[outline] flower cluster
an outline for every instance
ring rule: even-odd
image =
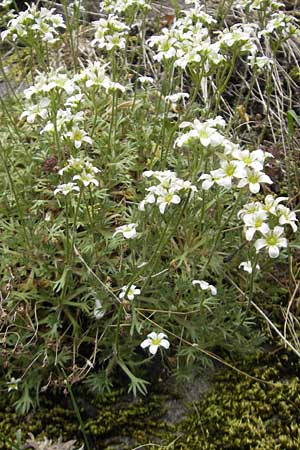
[[[64,173],[71,174],[73,182],[71,182],[57,186],[54,192],[54,195],[61,193],[64,195],[66,195],[73,191],[79,192],[82,185],[85,187],[92,185],[99,186],[99,182],[95,176],[100,170],[92,165],[88,159],[79,157],[75,158],[71,157],[68,161],[68,164],[63,168],[58,171],[59,175],[63,175]],[[80,187],[75,183],[80,182]]]
[[[272,35],[270,34],[276,33],[281,35],[286,38],[287,38],[297,33],[298,30],[295,22],[295,18],[282,12],[279,12],[272,14],[264,29],[258,34],[261,36]]]
[[[255,241],[254,245],[257,253],[263,248],[267,248],[270,257],[274,258],[278,257],[280,248],[287,247],[287,239],[283,237],[284,229],[284,225],[289,225],[295,233],[297,229],[297,219],[296,214],[287,207],[280,203],[288,199],[284,197],[275,198],[271,195],[267,195],[264,200],[264,203],[258,202],[252,202],[244,205],[243,209],[238,212],[238,217],[243,219],[245,236],[248,241],[251,241],[258,232],[263,236]]]
[[[175,146],[180,147],[187,145],[191,143],[196,140],[200,142],[203,147],[216,147],[224,143],[225,138],[218,130],[218,128],[224,128],[226,124],[224,119],[220,116],[218,116],[214,119],[210,119],[204,122],[200,122],[197,118],[192,122],[183,122],[178,126],[182,129],[185,128],[189,128],[189,131],[180,135],[175,142]]]
[[[129,27],[118,19],[119,18],[111,13],[107,18],[102,18],[98,21],[94,22],[93,24],[96,28],[95,37],[92,42],[92,46],[96,46],[100,49],[104,49],[110,51],[113,49],[124,49],[126,44],[126,37],[129,31]]]
[[[254,55],[258,50],[256,42],[257,41],[256,32],[256,26],[247,24],[235,24],[228,30],[223,30],[219,35],[219,42],[221,47],[228,48],[232,49],[238,47],[241,53],[248,52]]]
[[[26,10],[13,15],[12,19],[9,22],[6,30],[1,33],[1,40],[10,39],[14,41],[18,39],[29,39],[36,42],[42,41],[51,44],[55,43],[58,39],[59,29],[65,28],[65,26],[62,15],[54,13],[55,9],[50,10],[43,7],[40,10],[35,3],[30,6],[28,6]]]
[[[79,74],[75,76],[75,80],[80,83],[83,83],[86,88],[95,87],[101,87],[107,92],[111,90],[119,90],[124,93],[125,87],[119,83],[113,82],[107,74],[106,69],[109,64],[103,64],[99,61],[94,62],[89,62],[86,68],[83,69]]]
[[[37,118],[49,119],[42,129],[40,133],[58,133],[61,140],[71,141],[76,149],[80,148],[83,142],[90,144],[93,142],[83,127],[83,123],[85,119],[84,114],[83,107],[86,101],[85,94],[86,89],[93,87],[100,87],[107,92],[118,90],[124,92],[126,88],[119,83],[112,82],[106,71],[108,64],[103,64],[98,61],[88,63],[87,67],[73,77],[69,77],[63,68],[52,70],[47,73],[38,73],[34,84],[24,91],[25,98],[27,99],[28,103],[21,115],[21,118],[26,118],[28,123],[34,123]],[[53,99],[53,94],[58,96],[60,103],[64,103],[65,109],[58,109],[54,111],[50,100]]]
[[[175,65],[185,69],[187,65],[195,63],[199,64],[203,63],[208,71],[210,65],[217,65],[224,59],[220,52],[220,46],[218,42],[212,43],[207,26],[216,21],[213,18],[203,11],[203,6],[196,0],[193,8],[184,12],[185,16],[176,20],[170,28],[163,28],[160,35],[152,36],[148,41],[150,47],[157,47],[157,52],[153,58],[158,61],[174,59]]]
[[[151,7],[148,1],[149,0],[104,0],[100,2],[100,8],[109,13],[116,13],[118,14],[126,12],[129,9],[133,9],[134,7],[134,10],[140,9],[148,11],[152,8]]]
[[[145,204],[157,204],[162,215],[164,214],[166,207],[172,204],[179,204],[181,200],[179,193],[184,192],[191,191],[192,193],[197,191],[197,188],[189,181],[185,181],[177,177],[176,173],[169,170],[164,171],[144,171],[143,176],[148,178],[153,177],[160,182],[158,185],[152,186],[146,189],[148,193],[143,201],[139,205],[139,209],[144,212],[145,208]]]
[[[35,84],[24,90],[24,95],[27,100],[29,100],[35,95],[43,95],[48,94],[54,91],[59,93],[66,92],[69,96],[73,94],[75,90],[79,91],[74,81],[66,72],[64,67],[61,68],[50,70],[46,73],[38,72],[35,78]]]
[[[284,4],[275,0],[276,1],[270,0],[238,0],[234,3],[234,7],[238,9],[243,9],[248,12],[250,12],[254,10],[258,11],[271,9],[273,11],[277,10],[284,6]]]
[[[214,147],[218,147],[223,148],[223,153],[218,153],[220,160],[220,167],[207,173],[202,174],[199,179],[202,183],[202,189],[207,190],[211,188],[214,184],[230,189],[235,182],[238,188],[248,187],[251,193],[259,193],[261,183],[272,183],[270,177],[263,172],[265,159],[273,155],[260,149],[252,151],[240,149],[238,145],[233,143],[222,135],[218,129],[225,126],[225,121],[219,116],[215,119],[210,119],[205,122],[201,122],[196,118],[193,123],[189,122],[184,122],[179,126],[182,128],[190,128],[188,132],[180,135],[175,142],[176,146],[181,147],[184,145],[188,145],[198,140],[203,148]]]
[[[28,123],[34,123],[37,118],[48,119],[48,121],[42,129],[40,133],[58,133],[61,140],[71,141],[76,149],[80,148],[83,142],[92,145],[93,141],[84,129],[82,125],[85,119],[83,107],[86,100],[85,95],[87,88],[100,87],[107,92],[118,90],[124,92],[126,88],[119,83],[111,81],[110,77],[106,73],[107,64],[103,64],[99,61],[93,62],[89,61],[87,66],[79,73],[70,78],[63,68],[52,70],[47,73],[38,73],[34,84],[24,91],[24,95],[28,102],[26,109],[21,113],[21,118],[26,117]],[[58,109],[54,112],[50,101],[55,93],[59,99],[60,103],[64,103],[65,109]]]

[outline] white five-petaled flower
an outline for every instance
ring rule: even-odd
[[[13,390],[18,390],[18,383],[22,380],[19,378],[20,379],[15,379],[13,376],[9,382],[7,382],[8,388],[8,392],[12,391]]]
[[[257,171],[262,171],[265,158],[265,153],[260,149],[251,152],[248,150],[244,150],[236,149],[232,152],[232,156],[236,159],[242,161],[246,167],[249,167]]]
[[[248,169],[246,177],[243,178],[239,181],[238,186],[240,188],[249,185],[249,189],[252,193],[257,194],[260,190],[260,183],[266,183],[271,184],[273,183],[269,176],[267,175],[263,172]]]
[[[159,195],[157,199],[157,204],[159,205],[159,209],[162,215],[163,213],[164,215],[165,209],[166,207],[172,203],[175,204],[179,204],[181,200],[179,196],[175,193],[164,189],[161,189]]]
[[[238,178],[243,179],[246,175],[246,171],[244,165],[241,161],[235,160],[229,161],[225,160],[221,160],[219,169],[214,170],[210,172],[213,177],[217,178],[216,183],[221,186],[227,188],[231,187],[233,178]]]
[[[137,288],[133,283],[128,290],[128,285],[126,285],[122,287],[122,291],[120,292],[119,297],[120,299],[124,299],[126,295],[126,299],[131,300],[133,300],[135,296],[140,295],[141,291],[141,290]]]
[[[246,261],[244,261],[239,264],[239,268],[243,268],[242,269],[250,274],[252,273],[253,269],[252,265],[250,260]],[[260,267],[257,263],[255,267],[258,270],[260,270]]]
[[[202,290],[210,290],[212,295],[215,296],[217,295],[217,290],[215,286],[211,285],[207,282],[203,280],[193,280],[192,283],[193,286],[199,285]]]
[[[47,117],[48,113],[47,107],[49,106],[50,102],[51,101],[47,98],[42,98],[38,104],[33,105],[29,106],[27,110],[24,110],[20,117],[20,119],[26,117],[27,122],[30,123],[34,123],[36,116],[38,116],[44,119]]]
[[[77,175],[73,176],[73,180],[78,180],[86,187],[92,184],[96,185],[94,186],[99,186],[99,181],[95,178],[94,174],[84,171],[82,173]]]
[[[296,216],[296,213],[290,210],[289,208],[282,205],[278,205],[277,209],[277,213],[279,216],[279,224],[282,225],[289,224],[292,228],[295,233],[297,230],[297,226],[295,222],[298,220]]]
[[[137,235],[136,229],[137,225],[137,223],[130,223],[125,225],[117,227],[116,230],[113,235],[114,236],[119,233],[123,233],[122,234],[125,239],[131,239],[136,237]]]
[[[261,248],[267,247],[270,258],[277,258],[279,255],[279,249],[282,247],[287,247],[288,243],[286,238],[281,237],[284,231],[283,227],[277,226],[273,229],[268,229],[268,231],[264,232],[264,238],[259,239],[254,243],[257,254]]]
[[[183,122],[178,126],[181,128],[192,128],[188,132],[179,136],[175,142],[175,146],[181,147],[186,144],[187,144],[197,138],[203,146],[206,147],[210,146],[215,147],[222,144],[224,140],[224,136],[217,131],[216,126],[223,126],[223,119],[219,116],[215,119],[211,119],[205,122],[201,122],[196,118],[193,122]]]
[[[216,184],[219,179],[219,177],[215,176],[210,175],[212,174],[203,174],[199,177],[198,181],[202,181],[203,179],[202,188],[202,189],[207,190],[214,185],[215,182]]]
[[[62,184],[58,185],[56,189],[54,191],[54,195],[56,195],[59,193],[60,193],[66,196],[67,195],[71,192],[74,191],[80,192],[80,188],[74,183],[72,182],[68,182],[70,183]]]
[[[82,142],[86,142],[91,145],[93,144],[93,141],[92,140],[87,134],[84,130],[80,129],[76,126],[74,126],[70,132],[66,133],[66,137],[67,136],[73,141],[75,146],[77,149],[81,147],[82,143]]]
[[[147,335],[147,339],[146,339],[139,345],[144,349],[148,347],[149,347],[149,349],[150,353],[154,355],[156,354],[159,347],[163,347],[166,349],[168,349],[170,345],[168,338],[166,334],[162,333],[161,333],[152,332]]]
[[[264,202],[263,209],[268,212],[272,214],[276,215],[276,213],[279,203],[283,201],[287,201],[289,199],[286,197],[280,197],[274,198],[273,195],[270,194],[265,197]]]
[[[269,230],[269,226],[265,222],[267,219],[267,214],[265,211],[261,210],[250,214],[245,214],[243,218],[246,228],[245,234],[248,241],[251,241],[256,231],[260,231],[263,235],[265,233]]]

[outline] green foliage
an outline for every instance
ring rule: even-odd
[[[271,193],[271,181],[263,165],[270,154],[259,149],[264,138],[283,141],[285,133],[274,133],[273,122],[279,119],[273,111],[279,83],[273,83],[284,43],[297,32],[293,19],[287,15],[270,31],[275,6],[265,2],[263,15],[254,13],[257,27],[231,29],[196,8],[187,21],[179,10],[177,21],[162,31],[144,8],[125,11],[93,25],[106,27],[103,33],[81,25],[78,5],[71,11],[64,5],[64,18],[53,11],[47,13],[34,4],[8,22],[2,34],[3,45],[11,50],[14,66],[23,60],[27,90],[23,93],[15,92],[12,73],[1,63],[1,75],[8,88],[8,95],[0,98],[0,175],[3,185],[0,194],[1,272],[0,313],[0,347],[1,387],[13,401],[18,413],[24,414],[38,405],[41,392],[85,381],[91,392],[99,394],[110,390],[121,369],[126,378],[129,392],[146,394],[150,381],[149,368],[156,364],[182,377],[194,366],[207,364],[207,357],[214,351],[241,357],[251,354],[264,340],[250,309],[251,302],[264,292],[263,301],[281,300],[286,291],[276,288],[264,289],[264,273],[273,271],[269,256],[287,268],[286,253],[293,252],[293,244],[287,251],[288,239],[297,228],[295,214],[287,207],[282,211],[273,196],[274,206],[264,205],[265,195]],[[171,43],[178,51],[176,59],[155,35],[171,31],[186,36]],[[261,223],[246,224],[247,206],[257,200],[265,216]],[[251,128],[248,112],[261,96],[265,118]],[[283,97],[282,112],[289,121],[290,139],[298,139],[294,124],[297,116]],[[297,199],[291,174],[284,177],[290,196]],[[242,261],[249,261],[253,271],[247,274],[238,269]],[[198,38],[202,43],[201,51],[188,52]],[[296,287],[299,272],[295,271],[291,280]],[[284,166],[289,169],[292,158],[287,155]],[[221,10],[217,18],[225,18],[227,10]],[[275,69],[266,57],[271,52]],[[142,23],[137,33],[133,23]],[[18,385],[12,388],[11,383],[16,377]],[[245,20],[251,8],[246,4]]]

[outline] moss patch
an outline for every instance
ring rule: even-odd
[[[299,361],[293,361],[293,355],[284,354],[280,356],[265,357],[258,368],[248,369],[248,373],[270,383],[262,383],[236,373],[227,371],[222,374],[217,383],[214,390],[203,400],[194,404],[187,419],[178,425],[178,431],[184,434],[171,449],[181,450],[185,449],[218,450],[299,450],[300,446],[300,381],[298,377],[300,368]]]
[[[89,438],[93,450],[108,449],[128,450],[140,445],[151,444],[146,447],[152,450],[162,450],[166,447],[171,450],[299,450],[300,442],[300,363],[286,352],[279,355],[266,356],[254,366],[246,369],[249,374],[267,382],[263,383],[227,370],[221,371],[213,391],[203,399],[192,404],[186,417],[175,426],[168,424],[164,419],[167,401],[171,394],[153,393],[146,398],[134,400],[122,391],[116,391],[101,398],[91,400],[86,393],[77,393],[77,399]],[[53,439],[62,436],[63,440],[77,439],[78,445],[83,442],[76,417],[66,399],[55,405],[55,400],[43,400],[40,410],[30,414],[21,422],[11,405],[7,405],[3,396],[0,400],[0,450],[12,449],[9,440],[14,440],[18,429],[22,430],[24,441],[30,431],[37,437],[46,436]]]

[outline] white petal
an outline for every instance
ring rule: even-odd
[[[164,214],[166,206],[167,206],[167,203],[165,202],[161,203],[160,202],[159,209],[162,215],[163,214]]]
[[[172,199],[172,203],[177,204],[179,204],[181,200],[179,196],[178,195],[174,195]]]
[[[149,349],[150,353],[154,355],[156,354],[158,349],[158,345],[151,344],[153,345],[150,345]]]
[[[209,285],[210,290],[212,295],[215,296],[217,295],[217,291],[216,287],[212,286],[214,285]]]
[[[249,183],[249,188],[251,192],[255,194],[259,192],[260,190],[260,184],[258,183]]]
[[[160,343],[160,347],[161,346],[167,349],[170,347],[170,344],[168,340],[164,339],[162,339]]]
[[[159,333],[157,337],[159,339],[167,338],[167,335],[164,333]]]
[[[145,348],[150,346],[152,341],[150,340],[152,339],[147,339],[145,340],[139,345],[143,348]]]
[[[252,240],[256,230],[254,229],[256,228],[250,227],[252,228],[247,229],[245,233],[246,238],[249,242],[250,241]]]
[[[147,337],[151,339],[157,339],[158,337],[157,333],[156,332],[152,332],[148,334]]]
[[[266,240],[264,239],[259,239],[254,243],[255,249],[256,247],[256,252],[258,253],[260,249],[264,248],[267,244],[266,245]]]
[[[277,258],[279,255],[279,248],[276,246],[270,246],[268,252],[269,250],[269,256],[272,258]]]

